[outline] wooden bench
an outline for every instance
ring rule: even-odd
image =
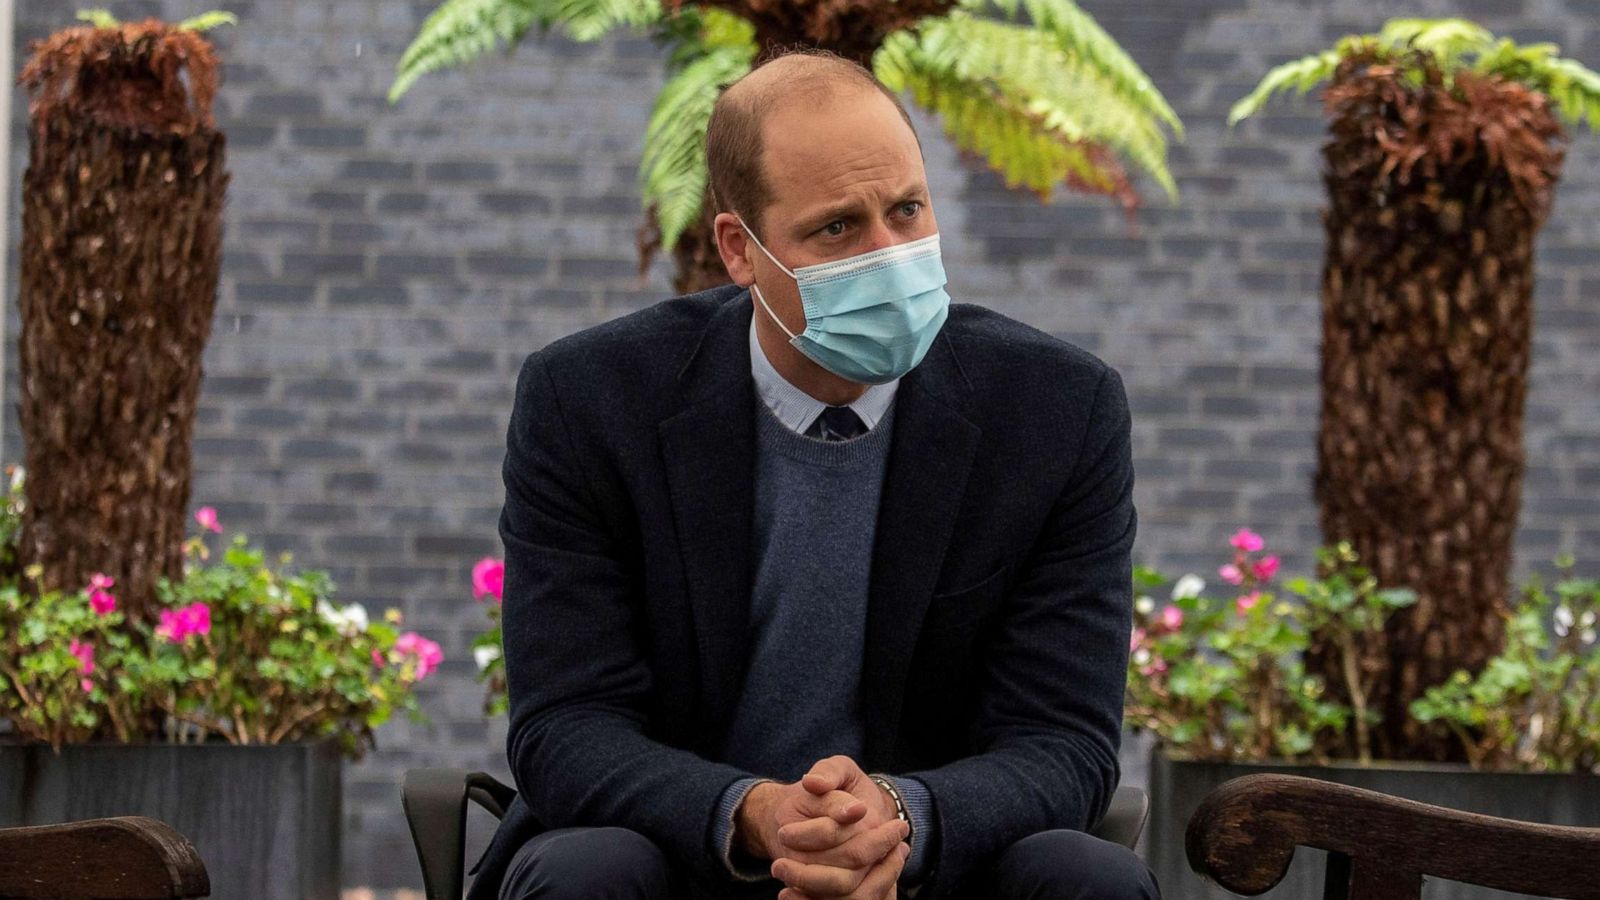
[[[1246,895],[1262,894],[1284,878],[1297,845],[1329,852],[1323,900],[1419,900],[1424,875],[1512,892],[1577,900],[1600,900],[1600,829],[1537,824],[1459,811],[1300,776],[1265,774],[1235,778],[1208,794],[1187,825],[1186,852],[1191,869],[1230,891]]]
[[[209,876],[193,845],[180,833],[159,820],[140,816],[127,816],[40,826],[0,828],[0,898],[52,898],[56,900],[159,900],[206,897],[210,894]]]

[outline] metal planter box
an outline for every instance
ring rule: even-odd
[[[336,745],[328,742],[263,746],[149,744],[145,745],[88,744],[64,746],[58,757],[47,744],[0,743],[0,826],[46,824],[119,815],[143,815],[160,819],[180,831],[194,844],[209,873],[213,897],[232,900],[338,900],[340,893],[340,853],[342,758]]]
[[[1294,774],[1368,789],[1431,804],[1513,819],[1553,824],[1600,826],[1600,775],[1475,772],[1465,766],[1384,762],[1369,767],[1347,764],[1327,766],[1173,761],[1158,749],[1153,752],[1150,773],[1151,813],[1144,846],[1147,861],[1158,879],[1165,900],[1220,900],[1236,896],[1207,882],[1189,870],[1184,851],[1185,828],[1193,812],[1212,789],[1233,778],[1256,773]],[[1322,896],[1326,853],[1299,847],[1287,875],[1277,887],[1259,896],[1276,900],[1308,900]],[[1424,895],[1429,900],[1500,900],[1524,896],[1428,878]]]

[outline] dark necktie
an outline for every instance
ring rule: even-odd
[[[827,406],[805,433],[808,436],[829,441],[845,441],[867,433],[868,429],[859,416],[848,406]]]

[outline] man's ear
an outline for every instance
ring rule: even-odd
[[[750,254],[754,247],[735,214],[724,212],[716,215],[713,221],[713,231],[717,249],[731,280],[740,287],[749,287],[755,280]]]

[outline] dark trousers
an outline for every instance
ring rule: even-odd
[[[502,884],[499,900],[558,900],[679,900],[689,895],[688,885],[653,842],[634,831],[619,827],[555,829],[532,838],[515,854]],[[1004,852],[987,875],[988,883],[974,895],[999,900],[1160,900],[1154,876],[1132,850],[1078,831],[1058,830],[1036,834],[1017,842]],[[744,900],[775,897],[782,884],[771,880],[742,889],[730,889],[729,897]]]

